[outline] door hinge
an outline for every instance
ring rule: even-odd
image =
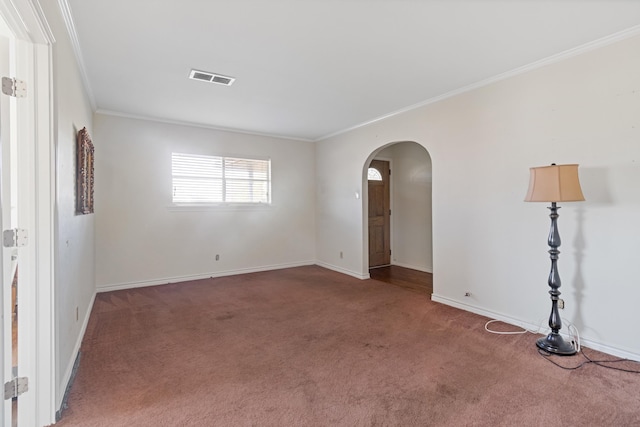
[[[15,247],[19,247],[26,246],[28,242],[27,230],[23,229],[10,229],[3,232],[3,246],[8,248]]]
[[[389,211],[389,216],[391,216],[391,208]]]
[[[4,384],[4,399],[7,400],[15,398],[24,393],[28,391],[28,377],[17,377],[8,382]]]
[[[6,95],[18,98],[22,98],[26,97],[27,93],[26,88],[26,82],[14,78],[4,77],[2,79],[2,92]]]

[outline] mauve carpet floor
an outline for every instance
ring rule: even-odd
[[[559,369],[536,352],[535,335],[494,335],[483,331],[486,318],[432,302],[429,297],[373,280],[363,281],[315,266],[304,267],[98,294],[81,348],[81,363],[59,426],[556,426],[640,426],[640,375],[614,371],[590,364],[573,371]],[[573,367],[586,359],[582,355],[552,359]],[[591,358],[614,358],[586,349]],[[617,365],[638,369],[632,362]]]

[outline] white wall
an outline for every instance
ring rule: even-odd
[[[54,75],[56,158],[55,271],[56,398],[57,409],[62,400],[89,315],[95,293],[94,215],[75,215],[75,179],[76,133],[85,126],[92,134],[92,110],[86,94],[64,22],[56,2],[40,2],[56,40],[53,47]],[[100,153],[100,143],[94,139],[96,151]]]
[[[390,159],[392,163],[391,182],[391,206],[392,210],[391,221],[391,234],[392,264],[427,272],[433,272],[432,253],[432,208],[431,204],[432,180],[431,159],[423,146],[413,142],[401,142],[385,148],[376,154],[376,158]]]
[[[100,151],[96,153],[96,282],[99,290],[148,285],[206,277],[314,263],[315,198],[314,147],[312,143],[220,131],[216,130],[96,114],[94,118],[95,136],[101,143]],[[202,154],[270,157],[272,162],[272,206],[253,208],[217,208],[202,210],[171,208],[171,152]],[[215,261],[215,254],[220,254],[220,261]]]
[[[563,204],[558,222],[563,239],[559,267],[563,283],[561,288],[567,307],[561,315],[576,324],[589,345],[614,353],[640,359],[640,341],[636,339],[640,313],[637,308],[640,292],[636,279],[640,276],[640,190],[640,36],[636,36],[375,123],[316,144],[317,194],[317,262],[354,275],[366,276],[366,261],[363,257],[364,215],[363,203],[352,195],[362,187],[362,168],[372,152],[393,141],[417,141],[431,154],[433,173],[433,236],[434,300],[515,322],[533,324],[548,318],[550,307],[547,282],[549,263],[546,242],[549,225],[548,212],[544,204],[522,202],[528,185],[528,167],[553,163],[578,163],[586,202]],[[340,250],[346,251],[343,260],[336,257]]]

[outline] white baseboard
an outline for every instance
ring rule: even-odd
[[[316,261],[315,264],[322,267],[344,274],[363,280],[370,278],[369,273],[363,274],[353,271],[321,261]]]
[[[416,266],[409,264],[396,261],[393,261],[392,264],[393,265],[401,267],[415,270],[428,273],[433,273],[433,268],[431,267],[422,267]]]
[[[84,315],[83,323],[72,352],[71,357],[67,364],[64,374],[59,384],[63,384],[62,392],[57,394],[56,399],[56,412],[60,410],[65,396],[66,390],[72,375],[75,363],[79,353],[81,346],[95,301],[96,293],[94,293],[91,299],[87,309]]]
[[[524,321],[504,315],[504,314],[494,312],[484,309],[452,299],[438,295],[434,293],[431,296],[432,301],[440,303],[483,316],[497,320],[529,330],[538,330],[539,325]]]
[[[213,278],[274,270],[297,267],[310,265],[314,265],[316,261],[302,261],[304,262],[289,263],[231,270],[222,271],[191,275],[177,276],[141,281],[102,285],[97,287],[98,293],[152,286],[163,285],[173,283]]]
[[[582,346],[603,352],[614,356],[632,360],[640,362],[640,354],[633,353],[632,351],[626,349],[622,349],[591,340],[591,339],[581,337],[580,341]]]
[[[467,311],[493,319],[517,326],[530,331],[540,330],[540,325],[487,310],[452,299],[434,294],[431,295],[432,301],[440,303]],[[637,361],[640,361],[640,355],[630,350],[616,347],[609,345],[583,337],[581,337],[580,342],[582,346],[606,353],[614,356]],[[541,334],[546,332],[543,330]]]

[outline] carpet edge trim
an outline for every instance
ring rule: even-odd
[[[433,268],[431,267],[423,267],[401,262],[394,261],[390,264],[392,265],[415,270],[427,273],[433,274]]]

